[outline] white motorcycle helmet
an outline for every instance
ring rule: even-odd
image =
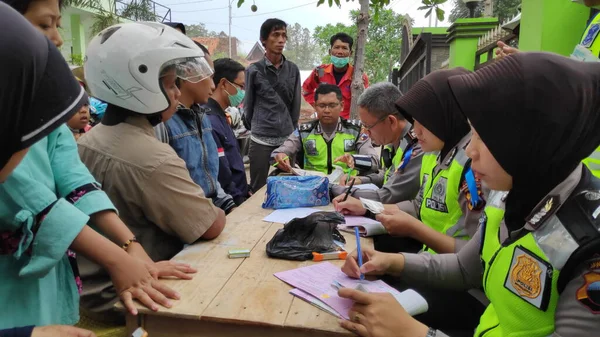
[[[160,76],[166,72],[174,69],[178,77],[195,83],[212,75],[213,71],[204,57],[203,51],[189,38],[172,28],[162,24],[153,22],[136,22],[114,25],[104,30],[95,37],[88,46],[84,64],[85,75],[90,90],[96,98],[126,110],[145,115],[159,114],[169,108],[170,102],[161,83]]]

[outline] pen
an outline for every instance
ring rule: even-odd
[[[276,161],[272,166],[272,167],[276,167],[279,163]],[[289,156],[287,156],[282,159],[284,162],[284,160],[288,160],[289,158]]]
[[[347,199],[350,193],[355,181],[355,179],[352,179],[352,181],[349,187],[348,188],[348,189],[343,200],[341,201],[344,202],[347,200]]]
[[[360,240],[359,229],[358,227],[354,227],[354,230],[356,238],[357,253],[358,257],[358,262],[359,268],[361,268],[363,264],[362,252],[361,249]],[[361,271],[360,275],[360,279],[363,280],[364,280],[364,276]]]

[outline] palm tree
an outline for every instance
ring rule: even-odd
[[[443,21],[445,13],[443,9],[439,7],[448,0],[422,0],[422,6],[417,9],[420,10],[427,10],[426,15],[425,13],[425,18],[429,17],[429,25],[431,28],[431,20],[433,11],[435,11],[435,16],[436,18],[435,25],[437,28],[438,21]]]

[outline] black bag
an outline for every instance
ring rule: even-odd
[[[300,261],[313,260],[312,252],[323,253],[341,250],[339,246],[334,243],[334,240],[345,243],[345,239],[337,229],[337,225],[345,222],[343,215],[336,212],[316,212],[304,218],[294,218],[281,229],[279,229],[272,239],[266,244],[266,252],[269,257]]]

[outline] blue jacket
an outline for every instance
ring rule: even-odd
[[[207,104],[202,107],[207,108],[207,114],[212,126],[212,134],[218,150],[219,156],[219,181],[226,193],[230,194],[238,205],[248,197],[249,187],[246,176],[243,160],[237,139],[232,129],[228,123],[225,112],[221,107],[218,102],[211,98]]]
[[[191,177],[203,190],[207,198],[211,198],[215,205],[227,213],[235,204],[231,195],[226,194],[218,181],[219,167],[219,159],[216,145],[212,135],[212,128],[209,120],[203,110],[197,105],[193,105],[191,110],[180,105],[175,115],[166,122],[155,127],[156,137],[164,143],[168,143],[185,162]]]
[[[66,253],[75,238],[87,223],[90,215],[105,210],[115,210],[113,205],[79,158],[76,142],[69,128],[64,124],[31,147],[23,160],[4,183],[0,184],[0,285],[0,329],[31,325],[75,324],[79,319],[79,296],[72,268]]]

